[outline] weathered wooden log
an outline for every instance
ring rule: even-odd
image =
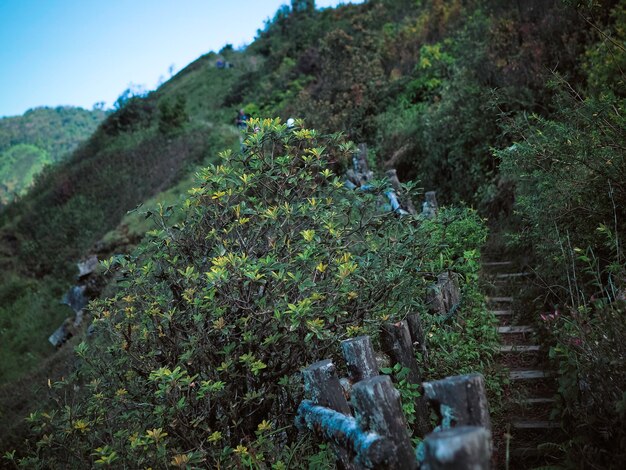
[[[422,206],[422,211],[421,216],[428,218],[432,218],[436,216],[438,212],[438,205],[436,197],[436,191],[429,191],[425,193],[425,200]]]
[[[76,314],[80,311],[87,305],[89,301],[85,295],[86,289],[86,285],[77,285],[70,288],[63,298],[62,303],[69,306]]]
[[[406,319],[411,339],[414,349],[421,353],[425,368],[428,364],[428,357],[427,340],[423,328],[421,318],[418,312],[408,316]]]
[[[357,468],[383,468],[393,461],[396,448],[394,443],[388,438],[372,432],[363,431],[359,426],[356,419],[325,407],[318,406],[309,400],[304,400],[299,407],[296,422],[297,427],[301,429],[307,428],[315,433],[324,440],[332,442],[338,447],[346,450],[350,456],[354,456],[353,465]]]
[[[359,426],[363,429],[388,438],[395,445],[394,460],[387,462],[386,468],[413,470],[417,468],[417,462],[403,414],[399,393],[394,387],[389,376],[377,376],[359,382],[354,385],[351,399]]]
[[[426,302],[429,309],[432,313],[446,316],[454,314],[460,303],[461,298],[461,294],[458,274],[451,272],[445,272],[437,275],[437,283],[430,288],[427,295]]]
[[[373,173],[368,169],[367,158],[367,148],[366,144],[359,144],[357,152],[353,155],[352,162],[352,168],[347,170],[346,175],[349,183],[348,187],[354,186],[354,188],[359,187],[364,188],[369,180],[373,179]]]
[[[339,380],[337,376],[335,367],[331,360],[327,359],[313,364],[302,370],[304,381],[305,396],[310,400],[317,405],[326,407],[344,414],[350,415],[350,407],[343,393]]]
[[[351,415],[350,407],[345,397],[334,365],[331,360],[326,359],[313,364],[302,371],[304,382],[305,396],[316,405],[325,407],[345,415]],[[353,465],[352,459],[347,450],[341,447],[334,445],[334,451],[337,458],[337,467],[348,470],[358,468]]]
[[[369,336],[362,336],[346,340],[341,342],[342,351],[348,367],[349,375],[349,379],[354,383],[379,375],[379,370],[371,340]]]
[[[69,339],[76,333],[76,321],[71,317],[67,317],[63,322],[49,337],[48,340],[52,345],[56,347],[60,347]]]
[[[410,198],[406,195],[402,189],[400,182],[398,178],[396,169],[390,169],[386,171],[386,175],[392,187],[395,191],[400,197],[402,201],[403,206],[406,208],[407,212],[413,215],[416,214],[416,210]]]
[[[384,323],[381,330],[381,344],[383,352],[389,355],[393,364],[397,363],[409,369],[408,381],[417,385],[422,381],[420,369],[415,358],[414,351],[407,321],[402,321],[394,323]]]
[[[441,380],[423,383],[424,391],[427,399],[440,408],[441,415],[452,412],[452,419],[455,425],[480,426],[491,431],[491,425],[483,374],[475,373],[466,375],[448,377]]]
[[[414,384],[421,384],[422,378],[419,366],[416,360],[407,321],[401,321],[394,323],[386,323],[382,326],[381,333],[381,343],[383,352],[390,356],[392,364],[398,364],[408,369],[407,382]],[[414,429],[419,436],[423,436],[428,432],[429,428],[428,420],[429,412],[427,404],[423,397],[418,397],[415,401],[416,420]]]
[[[409,213],[403,209],[394,190],[390,189],[390,190],[386,191],[385,195],[386,195],[389,201],[392,210],[397,213],[401,215],[406,215]]]
[[[346,172],[346,176],[349,182],[353,184],[355,188],[359,186],[360,186],[360,181],[361,179],[358,173],[353,169],[348,169]]]
[[[483,427],[471,426],[463,426],[430,434],[424,439],[424,459],[421,468],[425,470],[484,470],[490,468],[491,452],[491,433]]]

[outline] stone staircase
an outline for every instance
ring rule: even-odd
[[[558,456],[552,455],[545,449],[537,447],[548,442],[558,442],[561,438],[561,424],[550,419],[551,411],[555,403],[556,385],[554,372],[547,368],[547,354],[538,341],[532,316],[516,310],[514,295],[524,289],[524,284],[529,282],[530,272],[516,272],[514,262],[497,260],[483,263],[483,279],[491,296],[487,297],[488,306],[499,322],[497,328],[501,342],[499,349],[499,362],[508,375],[509,381],[505,391],[505,416],[499,430],[495,429],[495,435],[497,468],[516,469],[525,469],[558,464]]]

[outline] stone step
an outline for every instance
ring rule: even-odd
[[[484,267],[495,267],[512,266],[514,263],[511,261],[491,261],[487,262],[483,262],[482,265]]]
[[[503,334],[513,334],[528,333],[532,333],[536,330],[532,326],[524,325],[520,325],[518,326],[503,326],[497,327],[498,333]]]
[[[495,316],[509,316],[513,315],[514,312],[511,310],[491,310],[490,312]]]
[[[510,279],[519,278],[529,276],[533,273],[527,272],[521,272],[519,273],[504,273],[496,274],[495,277],[497,279]]]
[[[554,373],[551,371],[532,369],[524,369],[522,370],[513,370],[509,371],[509,378],[512,380],[528,380],[548,378],[553,377]]]
[[[538,345],[503,345],[499,346],[499,353],[524,353],[539,352],[542,348]]]
[[[534,458],[543,456],[547,453],[541,450],[536,447],[521,447],[517,448],[515,447],[510,449],[510,457],[513,459],[523,459]]]
[[[561,428],[561,422],[542,420],[523,420],[518,421],[514,421],[511,426],[515,429],[524,430],[540,430],[557,429]]]
[[[522,405],[530,405],[528,406],[537,405],[552,404],[556,402],[556,399],[547,397],[543,398],[536,397],[534,398],[527,398],[519,400],[518,403]]]
[[[487,302],[496,303],[512,303],[514,298],[510,297],[488,297],[486,298]]]

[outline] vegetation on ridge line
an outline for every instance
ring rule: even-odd
[[[79,108],[68,107],[44,108],[31,109],[21,116],[0,118],[0,208],[9,203],[16,196],[22,196],[31,186],[35,177],[48,165],[57,162],[66,157],[76,148],[78,144],[89,137],[106,115],[104,111],[95,109],[90,111]]]

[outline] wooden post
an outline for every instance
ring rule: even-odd
[[[387,468],[412,470],[417,468],[417,462],[403,415],[399,392],[394,388],[389,376],[377,376],[359,382],[354,385],[351,399],[356,415],[357,421],[362,429],[379,434],[390,439],[396,445],[395,462],[387,462]]]
[[[398,178],[396,169],[391,169],[386,171],[386,175],[392,187],[398,195],[400,195],[406,209],[412,215],[416,214],[415,208],[412,202],[408,196],[403,193],[400,182]]]
[[[424,441],[424,461],[421,467],[426,470],[481,470],[490,468],[491,452],[491,433],[483,427],[471,426],[463,426],[429,434]]]
[[[439,406],[443,416],[443,407],[447,407],[452,413],[453,422],[457,425],[478,426],[491,430],[491,425],[483,375],[478,373],[467,375],[455,376],[432,382],[425,382],[423,386],[427,399]]]
[[[408,316],[406,320],[407,322],[410,335],[414,348],[418,350],[421,354],[424,362],[424,366],[427,367],[428,363],[428,353],[426,337],[424,333],[420,315],[419,313],[415,313]]]
[[[349,169],[346,173],[348,180],[352,182],[357,187],[363,186],[365,183],[373,178],[373,173],[368,169],[367,158],[367,145],[364,143],[358,145],[358,152],[353,157],[353,168]]]
[[[366,179],[370,179],[368,176],[369,170],[367,160],[368,149],[367,148],[367,144],[362,143],[358,145],[357,163],[358,165],[358,171],[366,175]]]
[[[420,384],[422,381],[421,374],[415,356],[407,321],[402,321],[395,323],[385,323],[382,328],[381,333],[381,340],[383,351],[391,357],[392,364],[399,364],[409,370],[407,377],[408,382],[414,384]],[[415,430],[419,436],[424,436],[429,430],[428,420],[429,414],[427,404],[423,397],[418,397],[415,402],[416,416]]]
[[[369,336],[361,336],[356,338],[345,340],[341,342],[342,351],[348,367],[349,375],[349,379],[354,383],[379,375],[379,369],[375,357],[375,353]]]
[[[313,364],[302,371],[304,382],[305,394],[307,398],[317,405],[329,408],[347,415],[351,415],[349,405],[343,393],[339,380],[337,376],[335,367],[331,360],[327,359]]]
[[[409,369],[408,381],[412,383],[418,384],[422,381],[419,367],[415,358],[410,334],[407,321],[402,321],[394,323],[384,323],[381,330],[381,343],[383,352],[390,356],[393,364],[398,363]]]
[[[427,218],[432,218],[436,216],[438,211],[438,205],[436,197],[436,191],[429,191],[425,193],[425,201],[422,206],[422,211],[421,215]]]
[[[461,297],[458,274],[453,272],[448,271],[442,273],[437,276],[437,283],[430,288],[426,300],[429,310],[433,313],[445,316],[454,314],[459,305]]]
[[[304,382],[305,396],[316,405],[322,406],[346,415],[351,415],[350,407],[346,399],[336,373],[335,367],[331,360],[326,359],[313,364],[302,371]],[[357,469],[352,463],[349,453],[344,449],[338,446],[333,445],[337,461],[338,468],[348,470]]]

